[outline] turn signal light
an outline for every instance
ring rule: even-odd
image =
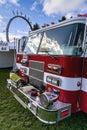
[[[62,67],[60,65],[48,64],[48,71],[57,72],[55,73],[61,74],[62,70]]]

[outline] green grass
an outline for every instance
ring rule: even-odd
[[[14,99],[11,93],[6,87],[6,80],[9,76],[10,69],[0,69],[0,130],[45,130],[47,129],[47,125],[44,124],[37,119],[30,111],[26,109],[26,110]],[[82,112],[79,112],[72,115],[73,116],[66,118],[68,119],[65,119],[57,124],[56,127],[57,130],[87,130],[87,114],[86,114]],[[54,130],[54,127],[52,126],[50,126],[50,130]]]

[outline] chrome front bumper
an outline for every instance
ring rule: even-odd
[[[16,84],[9,79],[7,81],[7,87],[13,94],[13,95],[16,99],[24,108],[28,108],[38,119],[44,123],[49,124],[54,124],[70,116],[71,114],[71,104],[67,103],[64,103],[58,100],[57,100],[51,105],[47,108],[45,108],[42,106],[41,106],[40,102],[37,101],[37,96],[31,96],[29,92],[30,90],[34,88],[35,89],[34,87],[30,85],[19,88],[16,87]]]

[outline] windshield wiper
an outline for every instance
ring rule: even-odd
[[[48,56],[52,57],[53,59],[58,60],[58,58],[53,55],[49,54],[50,51],[48,50],[42,50],[39,52],[44,52],[48,54]]]

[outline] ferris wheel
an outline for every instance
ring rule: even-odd
[[[19,15],[18,11],[15,15],[15,12],[13,11],[14,16],[11,18],[10,19],[6,27],[6,38],[7,42],[10,42],[9,35],[9,28],[12,21],[17,18],[20,18],[26,21],[26,22],[30,28],[32,32],[32,26],[30,21],[28,20],[30,19],[25,16],[27,15],[23,15],[21,11]]]

